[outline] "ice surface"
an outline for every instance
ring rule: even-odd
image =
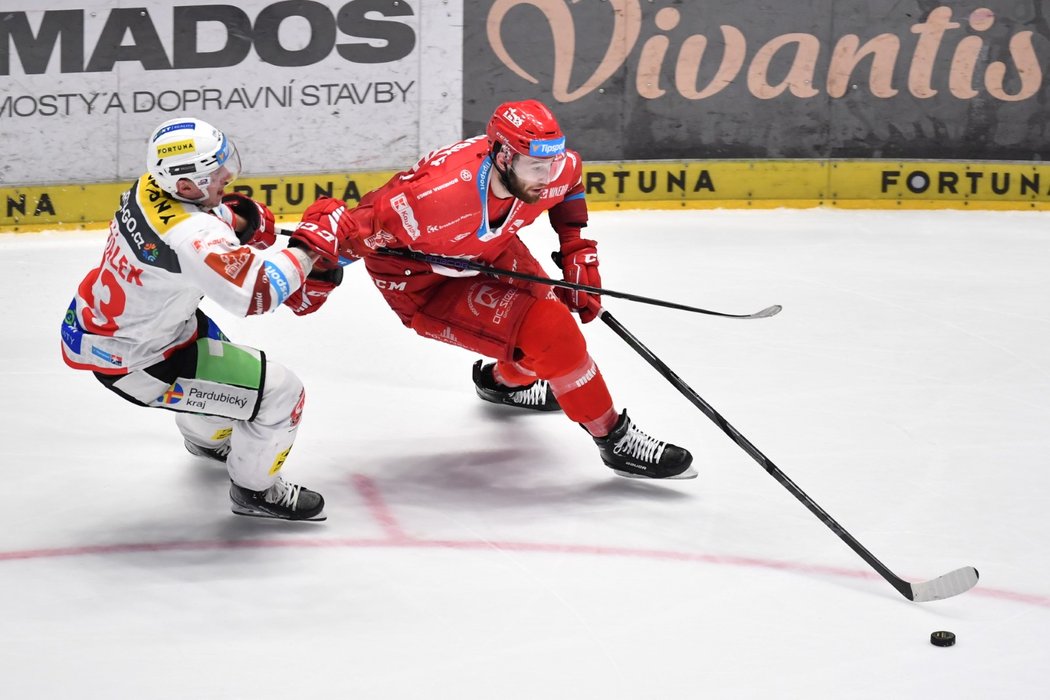
[[[358,264],[325,309],[312,316],[240,319],[205,303],[226,334],[295,369],[307,386],[306,415],[285,474],[325,494],[330,518],[320,525],[270,522],[231,515],[224,470],[185,453],[170,414],[130,406],[60,360],[58,325],[78,281],[102,255],[102,232],[0,236],[5,487],[0,519],[0,692],[7,698],[602,698],[993,698],[1042,696],[1050,666],[1050,507],[1050,213],[794,211],[595,212],[587,235],[600,239],[604,283],[614,289],[740,314],[782,303],[785,311],[768,320],[727,320],[609,299],[607,309],[892,570],[909,581],[926,580],[970,564],[982,572],[977,588],[952,600],[908,603],[600,321],[584,327],[588,343],[618,401],[645,431],[693,450],[699,479],[662,483],[617,478],[601,464],[591,440],[561,415],[524,415],[477,401],[469,377],[475,355],[412,335],[390,313]],[[538,225],[524,234],[540,260],[548,260],[554,235]],[[934,648],[928,636],[941,628],[959,635],[954,648]]]

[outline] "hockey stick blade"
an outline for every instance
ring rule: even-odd
[[[749,318],[767,318],[778,314],[782,309],[782,305],[773,305],[746,317]]]
[[[905,593],[906,597],[915,602],[927,602],[949,598],[963,593],[971,589],[978,583],[979,573],[975,567],[963,567],[928,581],[907,584],[910,593]]]

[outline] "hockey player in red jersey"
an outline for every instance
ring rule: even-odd
[[[561,410],[593,437],[604,463],[621,475],[654,478],[694,478],[689,451],[644,434],[625,412],[618,414],[601,372],[593,360],[570,309],[586,324],[596,317],[600,299],[582,292],[558,290],[556,296],[547,285],[460,271],[375,252],[381,248],[406,248],[422,253],[465,258],[499,268],[546,276],[517,233],[546,211],[560,242],[557,258],[567,281],[593,286],[601,286],[596,241],[580,237],[588,219],[579,154],[565,147],[565,136],[551,112],[537,100],[501,104],[491,118],[485,134],[436,150],[364,197],[354,210],[338,200],[320,199],[307,209],[302,226],[330,231],[339,239],[345,256],[362,258],[376,286],[403,323],[418,334],[480,353],[495,361],[475,363],[473,377],[478,395],[486,401],[541,411]]]
[[[292,372],[253,348],[233,344],[197,306],[205,295],[231,312],[243,315],[263,314],[287,304],[298,316],[316,311],[341,278],[335,237],[305,229],[294,235],[288,248],[272,247],[276,240],[273,215],[262,203],[225,190],[241,169],[237,148],[223,132],[195,118],[176,118],[158,126],[147,145],[147,172],[122,195],[100,263],[81,281],[61,327],[63,359],[72,367],[92,371],[103,385],[133,404],[172,410],[189,452],[225,463],[231,479],[231,508],[238,514],[294,520],[324,520],[322,495],[283,479],[280,472],[298,429],[305,397],[302,383]]]

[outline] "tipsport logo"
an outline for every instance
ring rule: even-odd
[[[532,140],[530,143],[530,156],[539,157],[552,157],[561,154],[565,152],[565,136],[552,139],[540,140]]]
[[[287,279],[279,267],[268,261],[264,263],[264,272],[271,288],[277,296],[277,303],[282,304],[292,292]]]
[[[158,397],[157,401],[166,405],[174,405],[180,403],[184,396],[184,391],[180,384],[174,382],[165,393]]]

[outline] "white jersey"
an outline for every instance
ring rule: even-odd
[[[239,242],[231,226],[233,215],[224,204],[211,211],[178,200],[159,188],[149,175],[142,176],[123,196],[113,219],[102,260],[81,282],[62,326],[63,354],[69,366],[110,374],[121,374],[152,365],[197,339],[197,322],[195,311],[204,295],[235,314],[250,315],[273,311],[304,282],[310,264],[305,255],[285,249],[256,250]]]

